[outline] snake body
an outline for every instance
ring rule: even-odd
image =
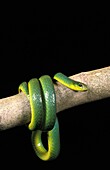
[[[59,155],[60,149],[60,137],[59,124],[58,119],[56,115],[56,98],[53,81],[52,80],[50,76],[46,75],[45,75],[38,78],[40,79],[35,78],[31,79],[28,83],[24,82],[19,85],[18,91],[21,92],[21,91],[25,93],[28,98],[30,102],[31,112],[31,120],[29,124],[28,123],[28,127],[32,132],[32,134],[31,139],[33,148],[37,156],[42,160],[46,161],[55,159]],[[83,91],[87,90],[87,86],[83,83],[73,80],[63,74],[59,72],[60,73],[55,74],[53,78],[65,86],[73,90],[78,91]],[[43,132],[47,134],[47,142],[48,144],[47,149],[44,145],[42,139],[42,134]]]

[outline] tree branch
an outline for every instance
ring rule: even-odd
[[[88,85],[88,91],[84,92],[76,92],[64,86],[58,82],[55,85],[54,83],[56,93],[57,109],[57,113],[66,109],[72,107],[89,102],[95,101],[98,100],[105,98],[110,97],[110,66],[107,67],[90,71],[86,72],[82,72],[78,74],[69,77],[71,78],[82,82]],[[1,99],[0,100],[0,130],[5,130],[13,127],[22,125],[30,122],[31,114],[31,110],[29,101],[25,94],[21,92],[21,93],[8,97]]]

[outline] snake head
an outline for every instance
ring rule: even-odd
[[[88,87],[87,89],[87,85],[81,82],[78,82],[77,80],[77,82],[73,84],[75,92],[76,91],[87,91]]]

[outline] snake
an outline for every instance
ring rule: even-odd
[[[22,92],[26,95],[30,103],[31,113],[31,119],[27,126],[28,126],[28,129],[32,131],[31,139],[32,143],[32,146],[35,152],[35,153],[41,160],[46,161],[53,160],[57,158],[60,152],[60,132],[58,118],[56,114],[57,111],[56,106],[56,97],[54,85],[52,78],[48,75],[44,75],[39,78],[32,78],[28,83],[24,81],[19,85],[18,90],[19,93]],[[77,91],[86,91],[87,89],[87,85],[81,82],[72,79],[60,72],[59,72],[54,75],[53,79],[54,79],[63,85],[72,90]],[[44,134],[48,137],[46,139],[47,141],[47,145],[44,143],[42,135]]]

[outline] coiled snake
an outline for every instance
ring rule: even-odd
[[[39,79],[35,78],[31,79],[28,83],[24,82],[19,85],[18,91],[20,92],[24,92],[27,96],[30,102],[31,112],[31,120],[29,124],[28,123],[28,128],[32,131],[31,142],[32,140],[32,145],[37,156],[44,161],[56,159],[59,154],[60,150],[60,136],[58,119],[56,115],[56,98],[53,81],[52,81],[51,77],[47,75],[42,75]],[[76,91],[83,91],[87,90],[87,86],[83,83],[76,81],[73,80],[63,74],[59,72],[60,73],[55,74],[53,78],[69,88]],[[47,133],[48,148],[45,147],[42,141],[42,132]]]

